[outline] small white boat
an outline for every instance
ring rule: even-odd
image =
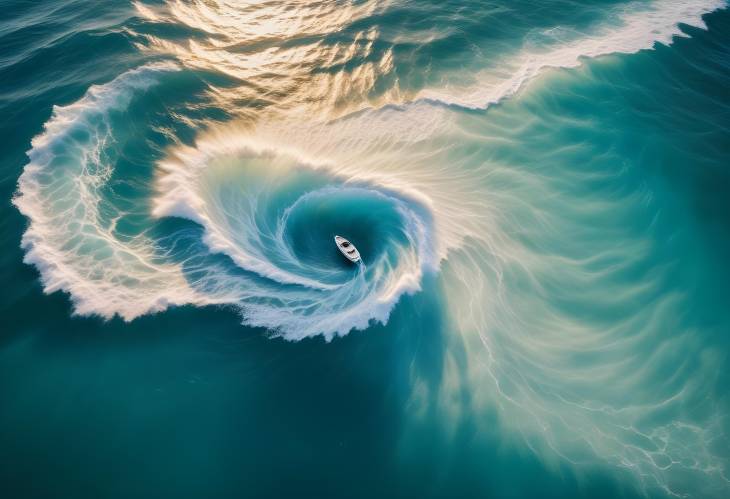
[[[334,238],[336,244],[341,253],[349,260],[356,263],[360,261],[360,255],[358,251],[354,245],[349,241],[343,237],[336,235]]]

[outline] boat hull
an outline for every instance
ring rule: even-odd
[[[340,252],[350,261],[354,263],[358,263],[361,259],[359,252],[355,246],[349,241],[343,237],[339,236],[335,236],[335,242]]]

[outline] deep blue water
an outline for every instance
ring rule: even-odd
[[[730,492],[730,407],[727,363],[730,344],[730,14],[725,1],[407,1],[357,2],[111,1],[53,0],[38,2],[0,0],[0,198],[0,277],[0,494],[4,497],[726,497]],[[348,265],[332,243],[335,233],[351,238],[363,255],[363,265]]]

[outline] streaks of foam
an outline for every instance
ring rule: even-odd
[[[658,488],[671,495],[701,494],[720,495],[728,488],[724,459],[715,442],[722,439],[723,410],[712,403],[712,384],[705,381],[719,371],[722,358],[705,345],[679,312],[687,306],[688,296],[682,287],[668,285],[674,264],[656,255],[660,240],[652,213],[653,195],[625,166],[625,158],[587,140],[562,149],[546,138],[534,142],[540,122],[531,115],[530,106],[513,102],[508,110],[495,110],[487,119],[479,116],[457,119],[445,109],[424,103],[361,113],[326,126],[293,124],[258,127],[256,141],[285,144],[302,157],[327,158],[328,168],[342,176],[381,184],[423,199],[433,215],[441,277],[451,327],[460,334],[466,348],[467,382],[473,412],[499,408],[501,426],[550,463],[556,456],[584,470],[603,462],[633,476],[648,493]],[[464,409],[453,402],[453,390],[443,390],[442,408],[457,415]],[[526,162],[501,163],[498,150],[518,150]],[[593,122],[573,120],[570,125],[594,134]],[[444,384],[458,386],[454,373],[446,371]],[[515,130],[511,125],[517,115],[527,130]],[[575,157],[591,158],[588,172],[582,162],[575,163]],[[414,411],[421,407],[414,397]]]
[[[165,309],[168,305],[191,301],[191,292],[175,267],[154,261],[150,241],[140,238],[124,242],[114,234],[114,219],[101,216],[100,207],[103,200],[101,191],[112,173],[115,137],[109,113],[125,109],[135,94],[155,84],[161,74],[176,70],[175,66],[163,63],[150,65],[129,71],[106,85],[92,86],[82,99],[68,106],[56,107],[43,133],[35,138],[28,154],[30,161],[19,180],[17,195],[12,202],[31,221],[22,239],[26,262],[35,265],[40,272],[45,292],[64,290],[71,294],[76,314],[97,314],[110,319],[115,313],[129,320],[141,314]]]
[[[211,252],[228,255],[239,269],[247,272],[211,271],[208,263],[186,272],[201,274],[194,286],[215,296],[212,301],[230,303],[240,307],[246,324],[265,327],[289,339],[298,339],[321,333],[327,338],[367,327],[373,320],[384,323],[401,295],[419,290],[422,273],[435,268],[430,246],[435,237],[430,232],[430,216],[426,208],[405,193],[373,183],[339,175],[325,165],[308,164],[292,154],[254,138],[242,138],[239,134],[219,132],[216,136],[201,138],[195,147],[178,147],[161,166],[154,212],[157,216],[175,216],[191,219],[205,227],[204,242]],[[371,249],[364,257],[366,264],[353,274],[351,269],[342,269],[327,257],[332,249],[332,236],[340,230],[357,231],[359,226],[361,240],[369,240]]]
[[[628,54],[651,48],[658,43],[670,45],[674,37],[686,36],[679,28],[680,23],[706,29],[702,16],[725,6],[727,0],[702,0],[690,2],[679,0],[669,0],[648,4],[637,2],[621,8],[616,14],[617,22],[600,26],[590,34],[553,28],[541,38],[553,38],[552,42],[526,43],[521,51],[496,64],[498,70],[476,71],[473,84],[467,87],[425,89],[418,94],[419,98],[430,99],[474,109],[485,108],[515,94],[527,83],[546,70],[553,68],[572,68],[580,65],[582,60],[610,54]]]

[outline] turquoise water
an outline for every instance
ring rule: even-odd
[[[4,2],[0,30],[0,196],[0,268],[5,291],[0,295],[0,481],[3,497],[726,497],[730,492],[729,387],[730,279],[730,14],[724,1],[265,2],[85,1]],[[348,266],[331,241],[335,233],[350,238],[363,254],[363,266]]]

